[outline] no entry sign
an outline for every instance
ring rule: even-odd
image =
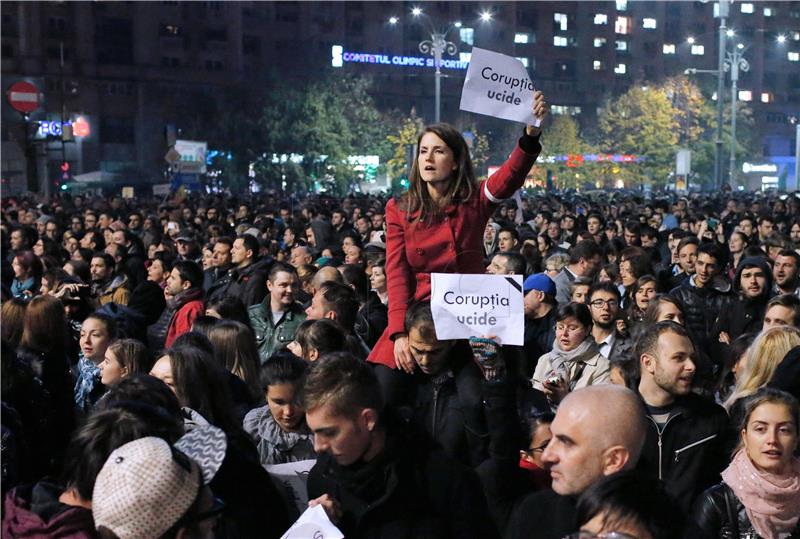
[[[30,113],[38,109],[40,104],[40,94],[38,88],[34,85],[25,81],[20,81],[11,85],[7,92],[7,99],[12,108],[22,113]]]

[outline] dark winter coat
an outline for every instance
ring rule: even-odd
[[[691,392],[677,400],[670,418],[661,431],[650,415],[646,416],[648,427],[645,442],[637,468],[650,476],[663,480],[668,490],[687,511],[697,496],[707,488],[719,482],[721,472],[727,465],[730,459],[726,452],[728,431],[728,417],[722,406]]]
[[[470,350],[460,343],[450,351],[449,370],[435,376],[427,375],[419,371],[415,372],[413,389],[409,393],[411,405],[410,415],[418,428],[423,429],[442,446],[449,456],[473,467],[478,466],[488,457],[489,434],[485,416],[481,385],[483,377],[478,367],[472,360]],[[407,413],[405,408],[401,414]]]
[[[712,332],[719,316],[730,300],[730,284],[720,278],[714,280],[709,285],[698,289],[694,284],[694,275],[669,293],[678,302],[684,314],[685,325],[695,344],[708,354]]]
[[[361,462],[345,467],[339,466],[329,453],[322,454],[309,474],[308,491],[310,500],[328,494],[340,503],[343,515],[337,526],[348,539],[491,539],[499,536],[491,520],[479,481],[471,469],[451,459],[422,433],[412,433],[390,425],[384,451],[368,463]]]
[[[374,292],[370,292],[364,305],[359,309],[354,327],[355,332],[366,344],[370,349],[374,347],[380,337],[388,325],[388,313],[386,305],[383,304],[378,296]]]
[[[242,269],[236,268],[229,270],[227,279],[229,281],[224,289],[224,295],[238,297],[244,304],[247,307],[258,304],[263,301],[267,294],[267,290],[266,283],[268,274],[273,263],[272,257],[264,257]]]

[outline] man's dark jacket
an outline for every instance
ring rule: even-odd
[[[485,416],[482,389],[483,376],[471,357],[471,350],[460,342],[450,352],[449,364],[452,376],[445,373],[438,376],[430,376],[417,371],[414,377],[414,382],[409,394],[411,410],[407,412],[401,409],[401,415],[408,416],[412,419],[418,428],[425,431],[442,446],[449,456],[473,467],[478,466],[488,457],[489,434]]]
[[[720,315],[714,334],[724,331],[728,334],[731,342],[744,333],[758,333],[762,327],[766,306],[772,295],[773,281],[772,271],[765,259],[761,257],[748,257],[739,263],[733,285],[738,292],[738,297],[730,302]],[[746,269],[758,267],[764,272],[766,283],[763,291],[759,296],[752,298],[745,297],[740,286],[742,272]]]
[[[700,288],[694,286],[694,276],[678,287],[672,290],[669,295],[675,299],[681,306],[684,316],[686,328],[692,337],[695,345],[705,352],[709,352],[712,331],[720,314],[726,307],[730,299],[730,284],[721,278],[715,278],[707,286]]]
[[[671,416],[660,433],[654,420],[648,414],[647,419],[648,426],[645,443],[637,467],[643,473],[663,480],[668,490],[687,512],[690,508],[695,498],[707,488],[719,482],[721,471],[730,463],[730,455],[726,454],[728,427],[728,416],[723,408],[709,399],[691,393],[677,399]]]
[[[309,500],[328,494],[340,503],[343,515],[337,526],[348,539],[491,539],[499,536],[492,522],[482,490],[474,471],[450,458],[422,433],[405,431],[401,425],[389,425],[385,450],[369,463],[360,462],[347,467],[339,466],[328,453],[320,455],[308,478]]]
[[[265,257],[241,269],[237,267],[231,269],[226,276],[220,279],[226,279],[225,285],[220,287],[219,291],[214,291],[214,299],[219,294],[226,296],[232,296],[241,299],[246,308],[258,304],[263,301],[267,293],[266,283],[268,274],[272,265],[273,261],[271,257]]]
[[[551,490],[545,490],[531,493],[523,499],[514,512],[506,530],[505,539],[560,539],[573,532],[577,531],[576,521],[576,502],[574,498],[560,495]]]

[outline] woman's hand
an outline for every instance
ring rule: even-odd
[[[553,383],[549,380],[545,381],[543,385],[543,392],[549,402],[557,405],[566,397],[569,392],[569,388],[563,378],[559,377],[557,383]]]
[[[394,355],[397,367],[409,374],[413,374],[416,364],[410,352],[408,341],[408,337],[405,335],[400,335],[394,339]]]
[[[528,125],[526,129],[529,136],[538,136],[542,131],[542,124],[549,112],[549,108],[545,100],[544,94],[540,91],[536,91],[534,94],[532,109],[534,115],[540,122],[539,126]]]

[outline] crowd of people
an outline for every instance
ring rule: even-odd
[[[266,472],[269,465],[316,459],[307,481],[309,505],[321,506],[346,537],[560,538],[800,537],[800,463],[798,453],[800,373],[800,196],[726,191],[703,195],[539,193],[512,199],[539,152],[539,128],[527,126],[506,164],[487,181],[475,181],[467,146],[456,129],[434,124],[421,135],[409,193],[394,198],[358,195],[291,200],[275,193],[240,199],[206,195],[140,200],[64,195],[41,202],[32,197],[5,198],[2,207],[2,472],[3,537],[281,537],[295,516]],[[461,341],[439,340],[430,306],[430,272],[523,275],[524,346],[501,345],[485,335]],[[545,116],[543,97],[538,96],[533,113]]]

